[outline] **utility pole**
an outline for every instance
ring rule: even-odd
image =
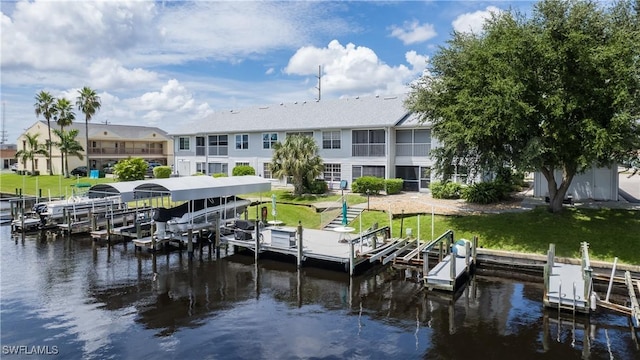
[[[318,86],[316,87],[318,91],[318,94],[317,101],[320,101],[321,99],[321,83],[322,71],[321,73],[322,68],[320,64],[318,67],[318,77],[317,75],[318,82]]]

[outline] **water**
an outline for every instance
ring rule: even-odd
[[[293,264],[262,260],[255,267],[252,256],[233,255],[225,258],[191,262],[177,253],[157,255],[155,262],[150,254],[134,252],[132,245],[94,246],[90,239],[79,237],[68,239],[12,238],[8,227],[3,225],[0,229],[2,358],[20,358],[8,355],[10,346],[38,346],[65,359],[182,359],[186,358],[221,359],[484,359],[640,359],[640,350],[625,317],[601,312],[589,318],[579,317],[576,322],[564,317],[558,322],[557,313],[542,310],[542,285],[479,276],[454,304],[449,294],[433,295],[419,292],[416,282],[404,280],[404,272],[387,269],[351,279],[345,274],[310,268],[297,272]]]

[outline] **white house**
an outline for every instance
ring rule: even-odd
[[[416,116],[411,114],[404,106],[405,96],[373,97],[286,103],[216,112],[205,119],[184,127],[183,131],[171,134],[174,138],[175,171],[180,175],[201,172],[207,174],[222,173],[229,174],[236,165],[249,165],[256,169],[257,174],[265,178],[273,179],[269,169],[274,144],[292,134],[306,134],[316,139],[325,169],[323,176],[331,188],[338,188],[341,180],[347,180],[349,188],[354,179],[364,176],[377,176],[383,178],[403,178],[405,190],[417,191],[427,189],[432,178],[431,169],[433,162],[429,155],[431,147],[436,145],[428,125],[419,124]]]

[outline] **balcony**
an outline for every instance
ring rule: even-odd
[[[101,148],[90,148],[90,154],[97,155],[121,155],[125,156],[134,155],[138,155],[142,156],[149,155],[164,155],[163,149],[157,149],[135,148],[126,148],[106,147]]]
[[[430,144],[426,143],[418,144],[420,143],[408,143],[406,144],[396,144],[396,156],[429,156],[430,150]]]
[[[382,157],[386,156],[386,148],[385,144],[352,144],[352,157]]]

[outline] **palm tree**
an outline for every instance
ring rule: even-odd
[[[41,91],[41,92],[37,94],[35,98],[37,102],[34,105],[35,109],[35,113],[37,117],[41,115],[44,117],[47,122],[48,128],[48,144],[47,142],[48,159],[47,168],[49,175],[52,175],[51,148],[51,126],[50,122],[51,118],[55,116],[56,107],[54,106],[56,99],[49,93],[45,91]]]
[[[283,145],[279,142],[275,144],[271,166],[271,170],[274,176],[278,178],[286,176],[291,176],[294,187],[294,195],[298,196],[303,194],[305,182],[310,183],[322,173],[324,168],[321,157],[318,155],[319,149],[313,138],[303,135],[293,135],[287,137]]]
[[[71,102],[65,98],[59,98],[55,104],[56,111],[55,116],[56,123],[60,126],[60,130],[63,131],[65,126],[70,126],[75,119],[75,114],[73,110]],[[61,162],[63,171],[64,173],[64,165],[65,163],[64,154],[61,154]]]
[[[61,153],[65,161],[63,165],[63,170],[65,177],[69,177],[69,171],[68,160],[69,156],[73,156],[77,157],[82,161],[84,157],[82,153],[84,150],[81,145],[76,139],[79,132],[77,129],[73,129],[66,131],[58,129],[53,129],[55,134],[61,140],[54,144],[59,148]]]
[[[89,148],[89,142],[88,123],[96,112],[100,109],[101,105],[101,100],[94,90],[86,86],[79,90],[78,89],[79,96],[77,97],[76,104],[78,110],[82,112],[85,116],[85,133],[86,139],[87,169],[90,169]]]
[[[26,139],[27,139],[25,148],[18,151],[15,156],[16,159],[21,159],[23,164],[26,169],[26,164],[27,160],[31,160],[31,173],[35,175],[35,163],[34,159],[35,155],[41,155],[48,156],[48,152],[46,148],[46,145],[38,143],[38,138],[39,134],[32,134],[29,133],[25,134]]]

